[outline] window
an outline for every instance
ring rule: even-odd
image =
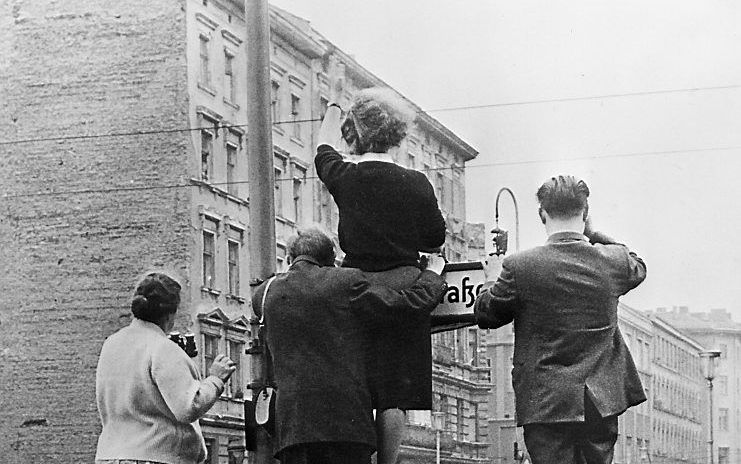
[[[444,185],[443,196],[443,200],[445,205],[445,209],[450,213],[454,213],[454,207],[453,182],[451,178],[445,177],[443,179]]]
[[[238,146],[231,142],[227,142],[226,148],[227,160],[227,190],[229,194],[236,196],[238,195],[238,186],[236,177],[237,165],[237,156]]]
[[[416,158],[414,154],[408,151],[407,156],[407,167],[411,169],[416,169]]]
[[[284,245],[278,244],[276,251],[276,257],[277,263],[276,272],[283,272],[286,267],[286,249]]]
[[[455,356],[456,360],[463,363],[466,362],[467,349],[465,341],[465,329],[459,329],[454,332],[455,334]]]
[[[456,430],[457,440],[462,442],[465,438],[465,421],[464,417],[465,407],[465,403],[463,399],[459,398],[456,401],[456,411],[457,415],[456,422]]]
[[[219,352],[219,341],[220,337],[216,335],[208,333],[203,333],[203,346],[204,368],[203,375],[204,377],[208,375],[211,366]]]
[[[217,227],[217,225],[215,221],[208,219],[204,219],[203,242],[203,286],[207,288],[215,288],[215,238]]]
[[[468,355],[467,360],[474,366],[478,366],[478,331],[476,328],[468,329]]]
[[[211,86],[210,64],[209,43],[209,38],[203,35],[200,35],[200,83],[207,87]]]
[[[292,135],[294,138],[301,139],[301,125],[300,121],[301,109],[301,101],[300,97],[294,94],[291,94],[291,102],[292,130]]]
[[[279,121],[280,113],[280,85],[277,81],[272,81],[271,86],[271,110],[272,120],[275,124],[275,122]]]
[[[445,194],[445,188],[444,177],[442,173],[438,171],[435,178],[436,180],[435,191],[436,189],[436,195],[441,208],[446,207]],[[445,211],[448,212],[450,211]]]
[[[717,381],[719,392],[722,395],[727,395],[728,393],[728,377],[724,375],[722,375],[717,377]]]
[[[320,119],[323,120],[326,113],[328,107],[329,101],[326,97],[322,96],[320,96],[320,109],[319,107],[320,115]]]
[[[228,51],[225,51],[224,61],[225,65],[224,70],[225,77],[224,81],[225,89],[225,98],[230,102],[234,102],[236,98],[235,91],[235,83],[233,66],[234,60],[234,55]]]
[[[489,358],[485,358],[485,362],[487,369],[485,373],[485,380],[490,383],[491,383],[492,379],[492,360]]]
[[[229,357],[235,364],[235,370],[229,381],[229,389],[230,395],[234,398],[243,398],[244,394],[242,382],[242,354],[244,351],[244,343],[237,340],[228,340]]]
[[[729,421],[729,410],[726,408],[719,408],[718,411],[719,412],[718,417],[718,427],[720,431],[728,431]]]
[[[218,444],[217,439],[213,438],[205,438],[206,452],[206,457],[205,464],[218,464]],[[206,1],[204,0],[204,5]]]
[[[481,442],[483,437],[482,436],[480,424],[479,419],[479,407],[478,403],[472,403],[473,411],[474,433],[474,442]]]
[[[423,162],[423,172],[428,179],[429,180],[431,181],[432,177],[431,178],[432,174],[431,168],[429,164],[425,162],[424,164]]]
[[[242,239],[241,237],[242,233],[230,227],[228,243],[228,269],[229,287],[228,285],[229,294],[234,295],[240,295],[240,281],[239,256],[240,246]]]
[[[213,162],[213,135],[211,131],[203,129],[201,131],[201,179],[206,182],[212,180]]]
[[[730,463],[729,458],[730,452],[730,448],[728,447],[718,447],[718,464],[728,464]]]
[[[283,182],[281,178],[283,172],[280,168],[275,168],[274,197],[275,213],[276,217],[283,217],[283,202],[282,198],[283,194],[283,190],[282,186]]]
[[[295,165],[294,164],[293,193],[292,218],[296,223],[300,223],[302,220],[303,198],[303,186],[306,173],[305,168]]]
[[[286,160],[283,156],[277,155],[274,157],[275,167],[274,197],[275,205],[275,213],[276,217],[285,217],[283,204],[283,200],[285,185],[285,181],[284,177],[287,170]]]

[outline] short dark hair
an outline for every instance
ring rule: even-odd
[[[289,238],[287,245],[287,251],[288,255],[292,260],[302,255],[308,256],[317,260],[319,264],[326,266],[334,265],[335,255],[336,257],[334,243],[330,237],[318,228],[314,227],[307,228],[298,230],[296,235]]]
[[[180,293],[181,287],[179,283],[165,274],[157,272],[153,272],[146,275],[138,284],[135,290],[131,305],[131,309],[134,316],[139,319],[155,323],[159,322],[166,316],[176,312],[180,301]]]
[[[544,182],[538,190],[536,195],[542,209],[546,211],[549,216],[559,218],[569,218],[585,214],[588,210],[588,199],[590,192],[586,183],[582,180],[577,179],[573,176],[565,176],[561,175]]]

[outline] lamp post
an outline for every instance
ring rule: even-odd
[[[704,378],[708,381],[709,397],[709,437],[708,441],[709,447],[709,463],[714,464],[714,449],[713,426],[713,380],[715,376],[715,359],[721,355],[721,350],[707,350],[699,353],[699,355],[703,361],[704,373]]]
[[[518,205],[514,194],[511,189],[504,187],[498,191],[495,202],[495,228],[491,231],[494,235],[495,250],[494,254],[503,255],[507,249],[507,231],[499,228],[499,201],[501,194],[505,192],[509,194],[513,201],[515,212],[515,229],[516,251],[519,251],[520,242],[519,233],[519,214]]]
[[[436,464],[440,464],[441,460],[440,453],[440,449],[441,433],[444,427],[444,419],[445,413],[439,411],[437,412],[432,412],[432,426],[436,433]]]

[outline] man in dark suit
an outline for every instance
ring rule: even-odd
[[[511,255],[500,261],[498,257],[490,257],[485,267],[486,281],[498,276],[495,282],[488,282],[475,302],[474,311],[480,328],[497,328],[514,321],[515,340],[512,379],[516,402],[517,425],[524,426],[525,443],[534,464],[587,463],[611,463],[617,435],[618,417],[628,408],[646,400],[636,368],[618,327],[617,308],[618,298],[637,286],[646,278],[646,267],[642,260],[627,248],[601,233],[592,231],[588,213],[589,189],[585,183],[570,176],[558,176],[544,183],[537,192],[540,208],[539,213],[549,236],[545,245]]]
[[[441,300],[447,286],[440,276],[445,261],[441,256],[432,257],[427,267],[409,288],[398,290],[370,283],[359,269],[334,267],[335,253],[332,240],[317,229],[308,229],[291,238],[287,246],[289,270],[258,290],[253,298],[253,306],[264,314],[268,347],[272,355],[277,392],[276,407],[276,456],[285,464],[328,464],[369,463],[376,444],[376,436],[366,364],[370,331],[394,324],[396,320],[411,312],[430,312]]]

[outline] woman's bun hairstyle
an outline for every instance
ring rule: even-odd
[[[148,274],[140,281],[135,290],[131,305],[131,309],[134,316],[139,319],[154,323],[161,321],[164,317],[177,311],[178,306],[180,302],[180,292],[181,288],[180,284],[170,277],[162,273],[153,272]]]

